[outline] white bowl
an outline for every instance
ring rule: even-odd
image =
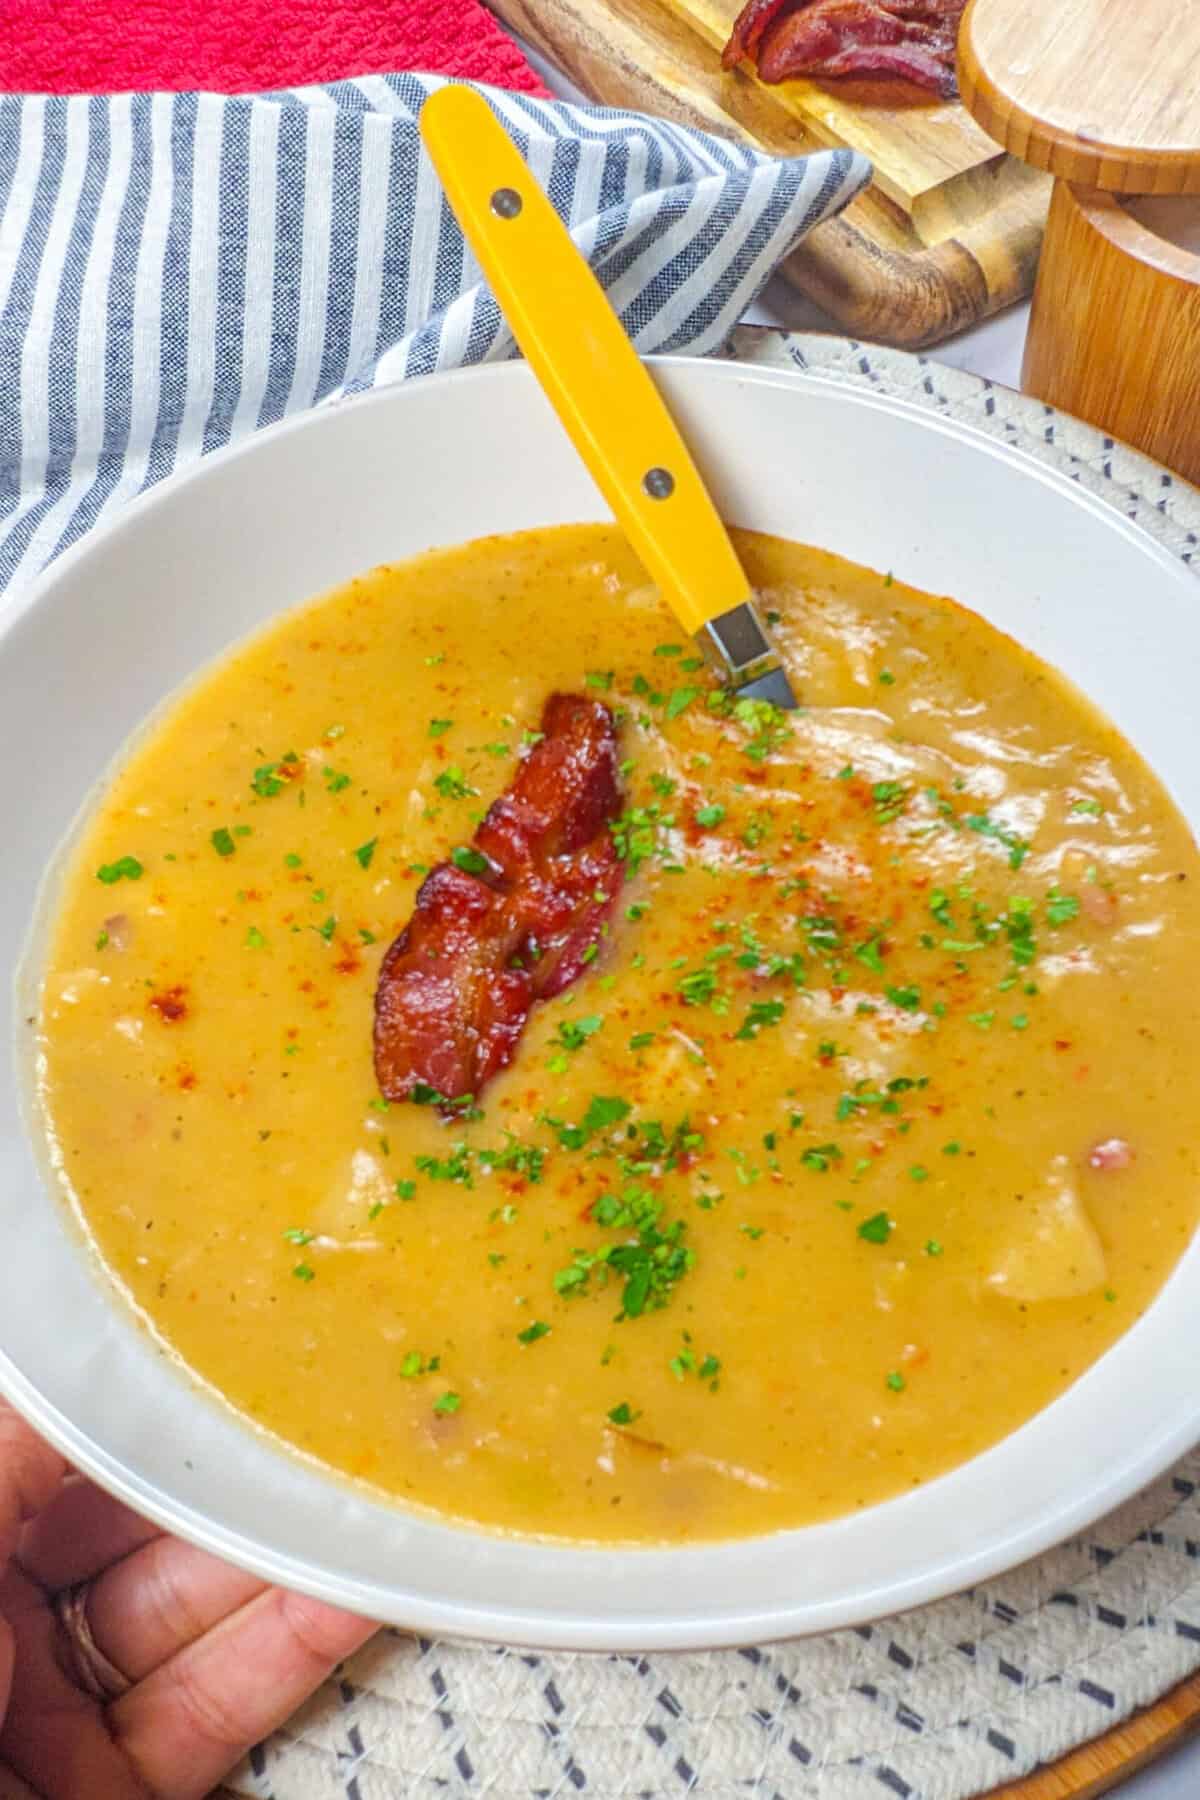
[[[37,954],[19,976],[0,1103],[0,1387],[69,1458],[146,1515],[262,1575],[414,1629],[536,1645],[618,1650],[732,1645],[852,1624],[952,1592],[1036,1553],[1113,1507],[1200,1439],[1200,1244],[1194,1242],[1155,1306],[1119,1344],[1045,1412],[986,1454],[913,1494],[834,1523],[719,1545],[675,1550],[579,1550],[497,1538],[383,1506],[276,1447],[224,1410],[155,1347],[118,1300],[40,1175],[19,1105]],[[27,931],[40,878],[88,791],[135,725],[189,674],[279,609],[374,565],[486,533],[607,516],[524,365],[511,364],[392,388],[273,429],[158,490],[57,562],[0,630],[0,766],[9,772],[0,806],[7,877],[0,892],[0,932],[15,946]],[[776,372],[672,359],[655,370],[729,519],[814,543],[968,604],[1078,681],[1149,759],[1193,824],[1200,820],[1200,771],[1191,719],[1200,668],[1200,599],[1193,577],[1129,523],[1061,477],[969,430],[889,401]]]

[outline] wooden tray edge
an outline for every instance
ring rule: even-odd
[[[1030,294],[1032,289],[1048,200],[1048,180],[1028,170],[1010,177],[999,203],[952,227],[945,239],[926,248],[900,249],[878,227],[873,189],[840,217],[817,227],[783,265],[784,277],[853,335],[907,350],[932,346]],[[627,107],[747,143],[770,154],[811,152],[817,146],[765,98],[753,98],[746,118],[733,117],[723,102],[715,53],[651,0],[489,0],[494,12],[598,104]]]

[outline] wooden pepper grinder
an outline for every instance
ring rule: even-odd
[[[1014,156],[1056,176],[1034,297],[1022,379],[1025,390],[1097,425],[1200,483],[1200,0],[972,0],[962,24],[958,62],[963,100],[985,131]]]

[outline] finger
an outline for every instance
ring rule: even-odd
[[[38,1800],[38,1796],[15,1773],[0,1764],[0,1800]]]
[[[0,1616],[0,1723],[5,1717],[7,1712],[11,1687],[14,1662],[14,1636],[11,1626]]]
[[[100,1651],[134,1684],[265,1590],[267,1583],[177,1540],[162,1535],[102,1572],[91,1584],[87,1605],[88,1623]]]
[[[0,1614],[10,1622],[15,1649],[8,1714],[0,1724],[0,1767],[13,1773],[46,1800],[151,1800],[150,1793],[111,1738],[102,1709],[76,1686],[70,1673],[60,1625],[41,1588],[13,1566],[0,1580]]]
[[[50,1591],[87,1579],[160,1534],[160,1528],[145,1520],[122,1503],[81,1477],[73,1476],[63,1484],[51,1502],[21,1533],[17,1553],[24,1571]]]
[[[0,1566],[11,1556],[22,1525],[46,1506],[63,1478],[67,1466],[64,1459],[38,1437],[19,1415],[5,1402],[0,1401]]]
[[[201,1800],[246,1751],[284,1721],[340,1662],[374,1633],[376,1626],[313,1600],[279,1589],[270,1589],[160,1668],[108,1709],[109,1730],[158,1800]]]

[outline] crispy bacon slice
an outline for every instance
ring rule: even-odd
[[[807,72],[847,54],[874,54],[877,49],[911,43],[926,45],[936,36],[931,27],[919,21],[897,17],[870,0],[833,0],[826,4],[790,13],[779,21],[759,47],[758,71],[763,80],[770,82],[786,79],[788,70],[802,68]]]
[[[743,57],[754,52],[764,32],[777,16],[794,5],[796,0],[749,0],[736,19],[729,39],[722,52],[722,66],[726,69],[733,68]]]
[[[955,71],[930,49],[910,43],[846,49],[814,66],[807,72],[818,78],[851,76],[872,77],[888,76],[907,81],[944,99],[954,99],[959,93]]]
[[[735,22],[722,58],[724,67],[733,67],[744,55],[755,58],[760,79],[772,84],[803,75],[820,78],[848,76],[891,77],[905,80],[947,99],[956,94],[955,36],[966,0],[749,0]]]
[[[418,892],[413,918],[389,948],[381,967],[375,1002],[374,1052],[377,1079],[384,1097],[399,1102],[421,1084],[454,1101],[477,1096],[489,1080],[511,1062],[533,1003],[561,992],[584,970],[616,901],[623,873],[609,827],[621,808],[614,721],[606,706],[584,697],[556,693],[543,710],[540,741],[524,759],[510,788],[493,804],[475,835],[473,849],[486,861],[473,873],[448,860],[434,868]]]
[[[932,24],[940,24],[955,31],[965,9],[965,0],[879,0],[888,11],[900,17],[914,17]]]

